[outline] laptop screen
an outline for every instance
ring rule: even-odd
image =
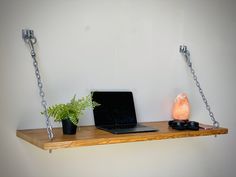
[[[137,124],[137,123],[134,104],[132,92],[111,92],[97,91],[93,92],[93,100],[102,105],[95,107],[93,111],[94,115],[95,123],[96,126],[114,126],[119,125],[130,124],[134,125]]]

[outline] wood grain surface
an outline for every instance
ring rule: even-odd
[[[39,129],[35,129],[17,130],[16,135],[20,138],[42,149],[46,150],[50,150],[62,148],[67,148],[85,146],[100,145],[109,144],[122,143],[142,141],[157,140],[179,138],[187,137],[204,136],[225,134],[229,133],[227,128],[221,128],[206,130],[201,129],[198,131],[192,131],[186,130],[182,131],[174,130],[168,126],[168,121],[161,121],[159,122],[146,122],[142,124],[150,126],[158,129],[160,131],[156,132],[135,133],[123,134],[119,134],[121,135],[114,134],[98,129],[94,126],[81,126],[77,131],[76,135],[63,135],[62,128],[53,128],[54,135],[54,139],[52,141],[48,140],[47,132],[45,128]]]

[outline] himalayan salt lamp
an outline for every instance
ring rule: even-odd
[[[172,116],[174,120],[187,120],[189,119],[190,111],[190,105],[186,94],[184,93],[180,93],[182,94],[177,95],[176,99],[175,99],[172,111]]]

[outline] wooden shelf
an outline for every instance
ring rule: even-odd
[[[63,135],[62,128],[53,128],[54,135],[54,139],[51,141],[48,140],[46,129],[37,129],[17,130],[16,135],[26,141],[42,149],[47,150],[51,150],[55,149],[85,146],[99,145],[121,143],[142,141],[157,140],[179,138],[188,137],[205,136],[225,134],[229,133],[227,128],[222,128],[206,130],[201,129],[198,131],[188,131],[190,130],[182,131],[174,130],[168,126],[168,121],[162,121],[160,122],[147,122],[142,124],[154,127],[158,129],[158,132],[139,133],[125,134],[117,135],[98,129],[94,126],[82,126],[76,135]]]

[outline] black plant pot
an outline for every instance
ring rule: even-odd
[[[63,134],[70,135],[76,134],[77,126],[72,123],[69,119],[64,119],[63,121],[62,119]]]

